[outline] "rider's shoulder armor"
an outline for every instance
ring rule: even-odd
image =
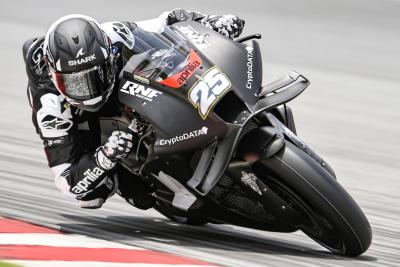
[[[37,102],[45,94],[51,93],[52,94],[59,95],[59,94],[51,80],[49,76],[47,66],[44,59],[43,46],[44,41],[44,37],[37,37],[26,40],[23,46],[23,56],[29,81],[28,88],[28,97],[30,104],[34,110],[39,106]]]
[[[23,45],[23,57],[26,65],[26,69],[28,77],[32,81],[38,82],[43,81],[49,78],[47,67],[45,63],[43,49],[44,37],[36,37],[38,38],[33,38],[26,41]]]
[[[33,110],[35,114],[34,122],[41,135],[42,138],[55,138],[67,135],[68,130],[72,127],[72,118],[70,109],[64,98],[57,90],[49,77],[47,67],[44,60],[43,53],[43,47],[44,37],[37,38],[33,38],[26,41],[23,46],[23,53],[27,74],[29,78],[28,91],[28,97]]]

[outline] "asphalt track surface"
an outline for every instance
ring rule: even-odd
[[[182,1],[148,2],[140,6],[136,1],[64,1],[20,1],[2,2],[0,11],[0,215],[20,218],[46,225],[118,242],[190,256],[229,266],[400,266],[400,215],[399,198],[400,160],[400,90],[400,50],[400,1],[388,0],[366,0],[228,1]],[[106,203],[103,209],[92,211],[76,208],[56,190],[46,163],[40,140],[35,134],[30,119],[30,110],[25,94],[26,80],[21,52],[22,42],[28,37],[43,34],[52,21],[67,13],[83,13],[94,16],[101,21],[116,20],[139,20],[153,17],[173,7],[182,7],[214,14],[227,13],[237,14],[246,19],[246,33],[260,33],[264,36],[260,43],[263,54],[265,82],[269,82],[293,69],[307,76],[312,83],[305,93],[292,102],[299,135],[334,167],[340,181],[364,210],[373,228],[373,244],[363,256],[353,259],[333,255],[301,233],[281,234],[256,231],[226,225],[198,227],[183,226],[172,223],[153,211],[142,212],[132,208],[116,197]]]

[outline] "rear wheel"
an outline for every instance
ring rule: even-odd
[[[371,228],[365,216],[359,207],[351,197],[337,181],[333,177],[306,154],[291,143],[287,142],[280,152],[270,158],[262,160],[254,165],[254,170],[258,177],[276,193],[301,214],[305,218],[302,224],[298,226],[303,232],[323,246],[335,253],[348,256],[358,256],[367,250],[371,242],[372,237]]]

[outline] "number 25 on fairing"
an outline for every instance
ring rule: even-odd
[[[216,66],[214,66],[205,73],[202,77],[198,77],[199,79],[188,92],[188,97],[190,101],[193,105],[198,111],[201,117],[205,120],[208,114],[213,107],[224,94],[231,86],[231,82],[223,72]]]

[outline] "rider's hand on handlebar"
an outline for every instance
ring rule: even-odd
[[[114,131],[105,144],[97,149],[95,156],[97,164],[102,168],[108,170],[113,168],[119,160],[121,160],[127,157],[133,145],[132,141],[133,139],[133,135],[122,131]]]
[[[214,16],[216,15],[204,17],[201,21],[201,23],[206,26],[231,39],[238,37],[242,32],[245,24],[245,21],[241,19],[234,15],[228,14],[230,15]]]

